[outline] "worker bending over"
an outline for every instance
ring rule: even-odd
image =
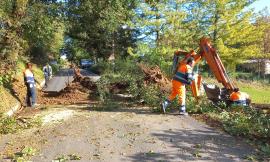
[[[235,88],[233,92],[230,96],[230,100],[232,101],[232,105],[248,106],[250,101],[249,96],[248,94],[244,92],[240,92],[239,89],[240,88]]]
[[[194,80],[192,72],[193,65],[194,63],[194,59],[193,57],[189,57],[186,61],[187,62],[180,62],[176,73],[172,81],[172,90],[170,96],[162,103],[162,107],[164,114],[166,111],[166,109],[169,104],[174,100],[177,95],[178,95],[179,103],[180,107],[179,108],[180,115],[188,115],[186,111],[185,101],[186,99],[186,90],[185,85],[190,85],[192,81],[193,80]]]

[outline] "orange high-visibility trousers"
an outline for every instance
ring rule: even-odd
[[[182,83],[178,81],[174,80],[172,80],[172,90],[170,96],[168,98],[169,101],[173,101],[178,94],[178,101],[180,105],[185,105],[186,93],[185,84]]]

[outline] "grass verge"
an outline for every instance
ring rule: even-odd
[[[28,129],[34,127],[41,126],[41,122],[42,123],[40,118],[26,119],[11,117],[3,117],[3,115],[0,119],[0,134],[4,134],[15,133],[19,131],[24,129]]]
[[[192,100],[189,104],[188,111],[194,113],[198,113],[194,117],[205,122],[209,125],[222,129],[228,133],[234,136],[239,136],[247,139],[257,146],[258,150],[259,150],[258,154],[253,157],[257,160],[261,160],[270,159],[270,114],[266,114],[261,111],[254,109],[250,107],[225,107],[223,104],[219,105],[214,105],[209,101],[204,97],[197,105],[201,106],[194,106]]]

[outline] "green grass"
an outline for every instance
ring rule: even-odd
[[[252,102],[252,103],[269,104],[270,104],[270,84],[263,83],[261,82],[242,82],[238,81],[236,82],[240,89],[240,91],[242,91],[248,93],[250,95]]]
[[[240,87],[241,91],[243,91],[249,94],[251,98],[252,102],[253,103],[270,104],[270,86],[269,88],[261,89],[256,88],[251,86],[248,87],[246,86],[242,87]]]

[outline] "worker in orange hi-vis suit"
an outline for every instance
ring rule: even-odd
[[[172,90],[170,96],[162,103],[162,107],[164,114],[166,111],[167,106],[171,103],[172,99],[173,101],[178,94],[180,109],[179,107],[180,115],[188,115],[186,111],[185,103],[186,95],[186,90],[185,85],[190,85],[192,81],[193,80],[194,80],[192,72],[193,65],[194,63],[194,59],[193,57],[189,57],[186,61],[184,64],[184,62],[180,62],[179,65],[181,66],[179,66],[175,75],[173,78],[172,83]]]
[[[235,88],[234,91],[230,96],[230,100],[231,100],[233,105],[238,105],[247,106],[249,103],[248,104],[249,100],[249,96],[248,94],[244,92],[240,92],[239,89],[240,88]]]

